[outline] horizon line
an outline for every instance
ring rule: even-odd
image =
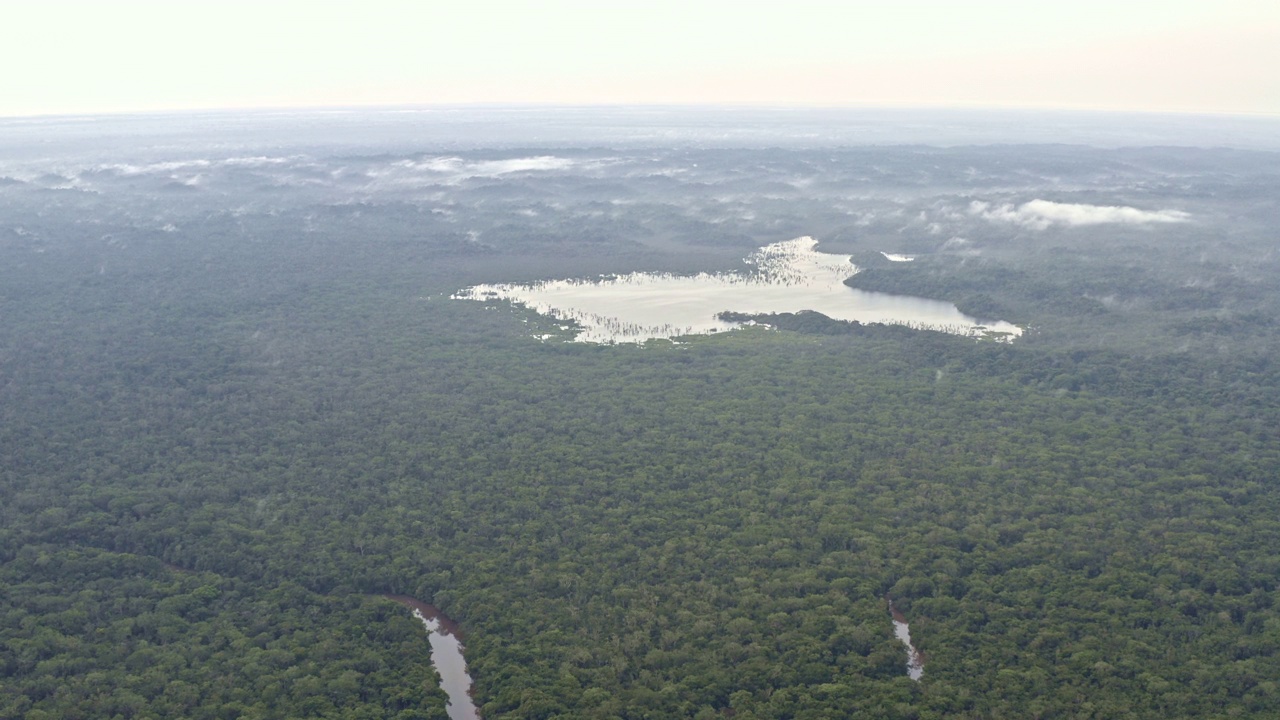
[[[97,111],[43,112],[0,114],[0,122],[19,120],[53,120],[201,115],[307,112],[400,112],[446,110],[582,110],[636,109],[772,111],[784,110],[821,111],[1024,113],[1066,114],[1105,116],[1149,116],[1223,118],[1280,120],[1280,113],[1273,112],[1190,109],[1154,109],[1059,105],[1034,105],[847,103],[834,104],[738,102],[693,103],[671,102],[609,102],[551,103],[494,101],[437,103],[372,103],[293,105],[250,105],[129,109],[110,109]]]

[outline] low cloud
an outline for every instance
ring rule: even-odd
[[[1060,203],[1037,199],[1015,207],[1012,203],[995,206],[988,202],[975,201],[970,204],[969,214],[995,222],[1006,222],[1038,230],[1044,230],[1053,225],[1066,226],[1077,226],[1115,223],[1123,224],[1172,223],[1186,222],[1191,218],[1188,213],[1176,210],[1147,211],[1127,206],[1102,206],[1083,204]]]
[[[566,169],[574,165],[573,160],[551,156],[538,156],[536,157],[516,158],[504,160],[489,161],[476,163],[475,168],[476,175],[499,175],[516,172],[543,171]]]
[[[136,164],[118,163],[99,165],[90,169],[91,171],[108,172],[124,176],[134,176],[148,174],[167,174],[182,170],[205,169],[221,166],[230,167],[247,167],[251,168],[282,165],[300,160],[302,156],[286,157],[251,156],[253,157],[233,157],[221,159],[197,159]]]
[[[396,164],[400,167],[465,177],[494,177],[511,173],[558,170],[566,169],[575,165],[574,160],[552,156],[535,156],[510,159],[470,162],[457,157],[439,157],[417,162],[405,160]]]

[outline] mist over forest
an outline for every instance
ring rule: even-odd
[[[1280,436],[1280,255],[1280,126],[1265,118],[1031,112],[458,108],[433,110],[303,111],[0,119],[0,718],[449,718],[423,625],[387,594],[431,604],[459,625],[478,714],[491,718],[945,718],[1274,717],[1280,710]],[[735,277],[759,249],[804,236],[858,268],[842,284],[852,291],[946,302],[968,317],[1016,324],[1020,335],[995,337],[724,306],[741,329],[644,342],[581,342],[583,327],[501,298],[455,299],[466,287],[571,280],[587,285],[634,274]],[[924,672],[913,678],[894,623],[901,615]]]

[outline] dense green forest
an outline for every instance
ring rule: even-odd
[[[4,567],[4,601],[6,716],[32,718],[170,717],[205,718],[283,718],[296,716],[358,718],[445,719],[445,701],[416,623],[391,602],[357,595],[322,596],[287,580],[272,586],[174,569],[151,557],[92,549],[29,545]]]
[[[871,250],[921,251],[930,234],[886,233],[875,224],[815,214],[813,235],[849,249],[866,269],[849,284],[952,300],[972,314],[1005,317],[1030,329],[1014,344],[794,315],[725,335],[625,346],[585,345],[525,308],[447,299],[470,282],[649,268],[716,267],[789,230],[790,215],[762,210],[755,235],[718,227],[705,244],[673,251],[687,236],[640,191],[632,216],[540,234],[494,223],[476,240],[441,214],[396,200],[339,205],[276,197],[238,212],[209,213],[241,196],[194,197],[175,231],[138,228],[184,203],[123,173],[98,195],[15,179],[0,192],[8,224],[0,255],[0,718],[444,717],[422,625],[380,594],[403,593],[434,604],[463,625],[476,702],[485,718],[1038,718],[1273,717],[1280,713],[1280,457],[1274,237],[1261,218],[1276,175],[1251,155],[1243,167],[1199,168],[1205,188],[1231,171],[1242,224],[1070,229],[992,235],[984,255],[939,250],[912,263],[876,263]],[[573,196],[564,180],[464,182],[458,215],[489,218],[529,199]],[[904,614],[926,663],[922,681],[911,681],[885,598]],[[954,150],[956,167],[1006,161],[998,150]],[[1209,243],[1254,258],[1242,267],[1200,257]],[[744,168],[742,152],[705,153],[700,167]],[[1130,261],[1172,237],[1177,242],[1145,266]],[[1149,164],[1193,160],[1162,150],[1142,158]],[[800,163],[803,153],[769,151],[769,163]],[[872,148],[866,164],[894,153]],[[1073,153],[1043,149],[1053,163]]]

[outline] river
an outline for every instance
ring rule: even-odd
[[[471,696],[472,681],[467,671],[463,653],[462,634],[457,624],[432,605],[405,595],[386,595],[385,597],[409,608],[414,616],[422,621],[428,632],[432,662],[441,679],[441,686],[448,698],[447,712],[451,720],[479,720],[480,716]]]
[[[895,636],[905,645],[907,653],[907,674],[913,680],[918,681],[922,678],[924,670],[924,656],[913,646],[910,635],[909,626],[903,613],[893,605],[892,600],[888,600],[889,608],[892,618]]]

